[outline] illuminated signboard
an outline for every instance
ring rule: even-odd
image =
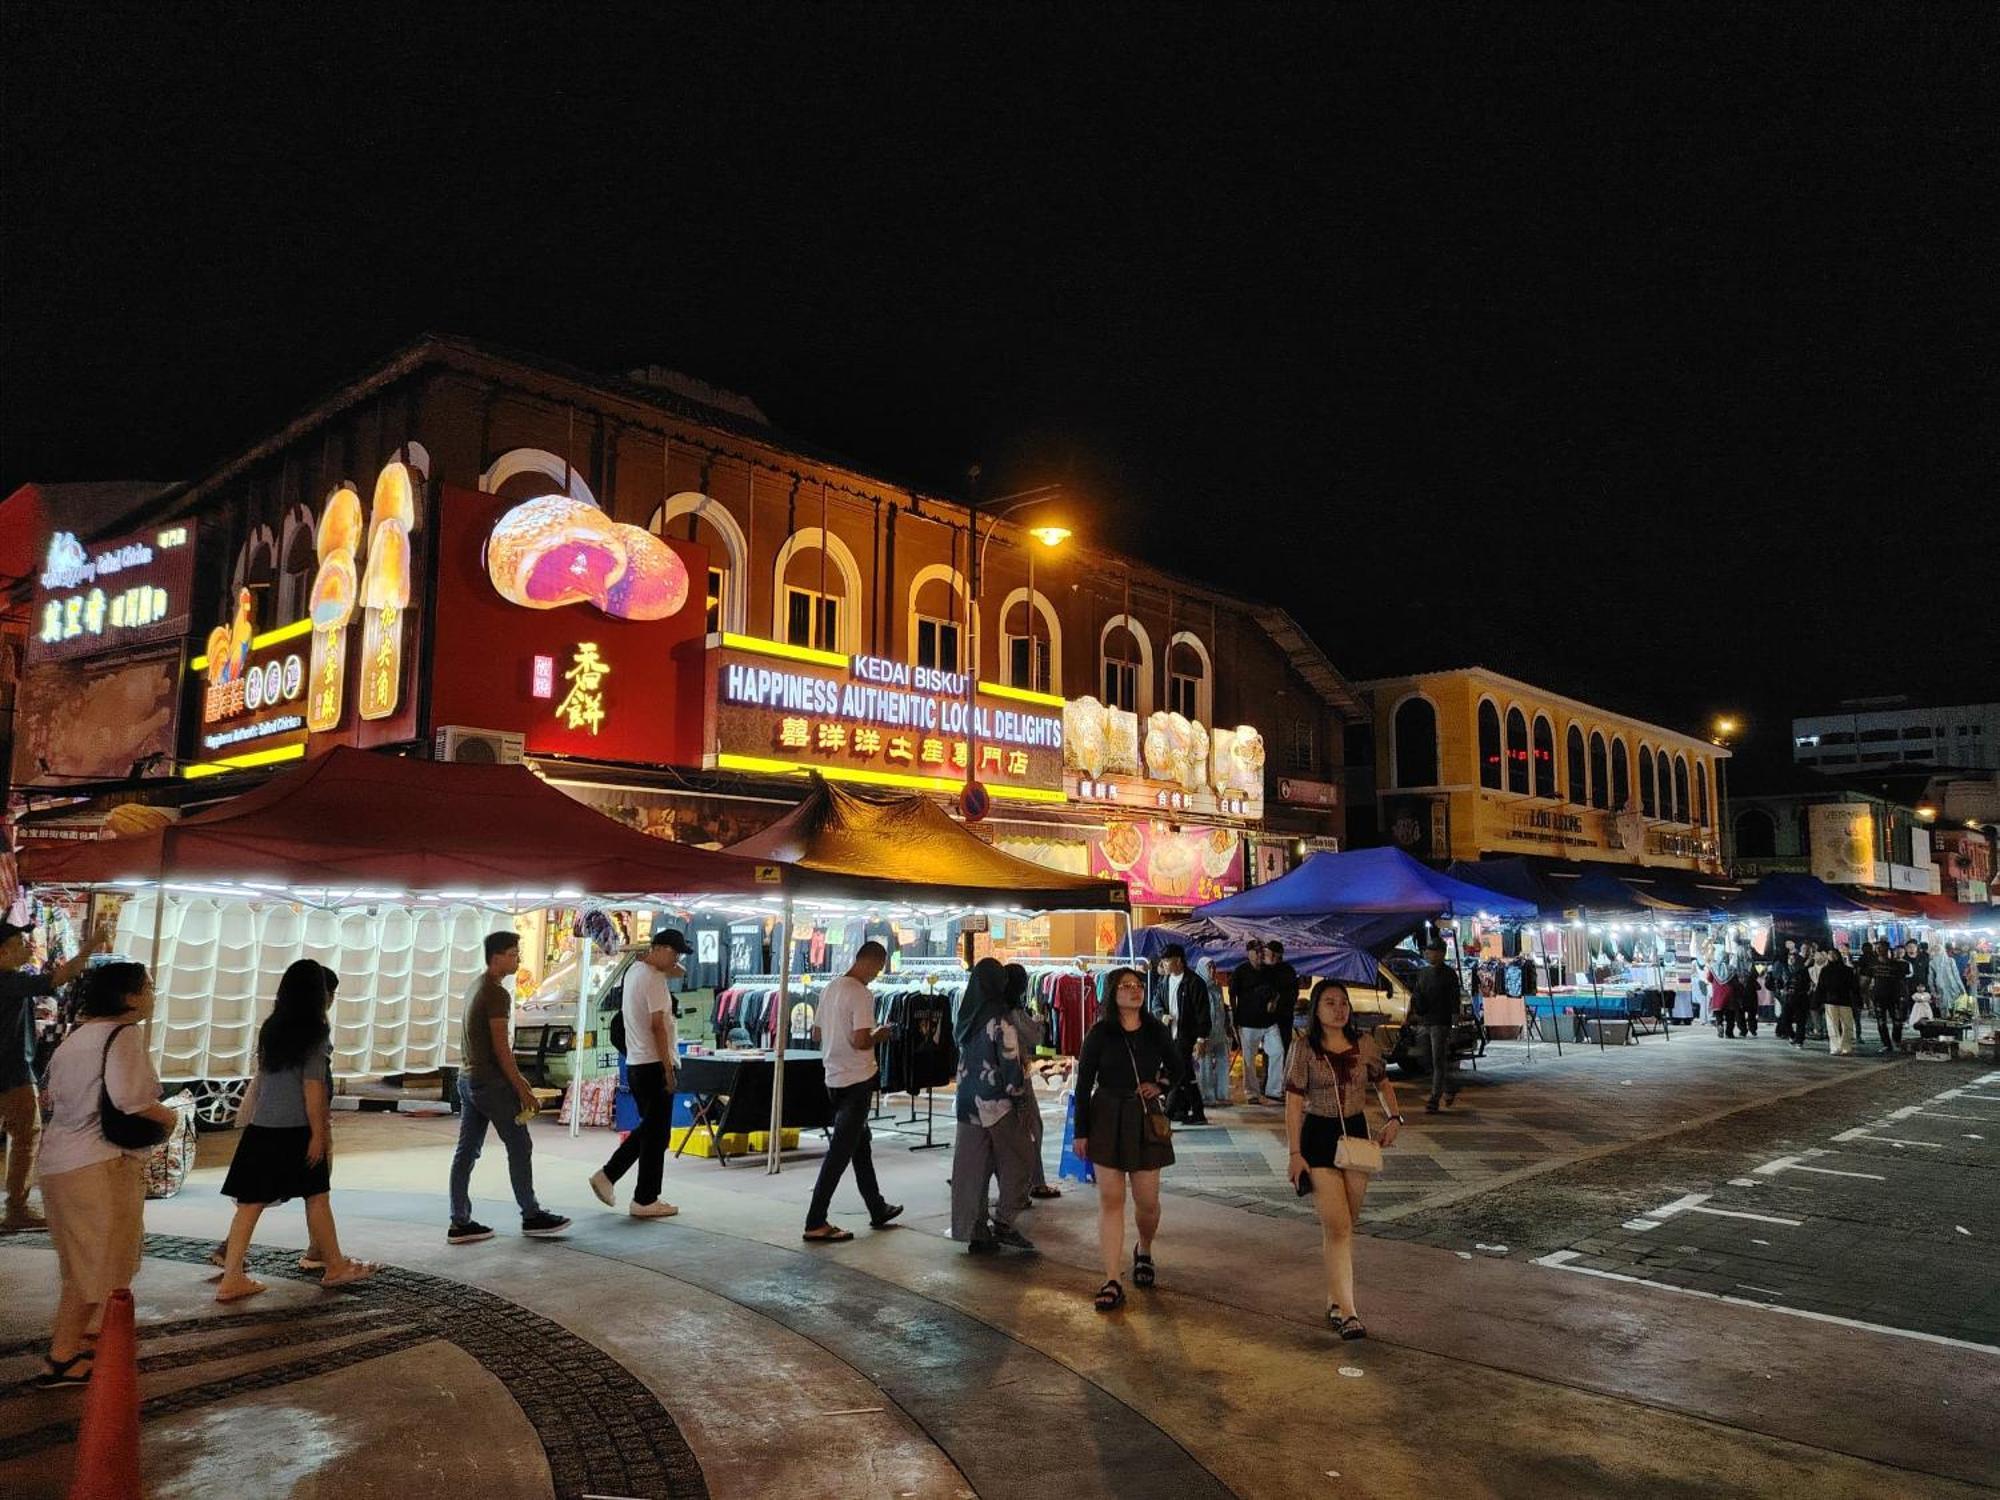
[[[968,712],[966,675],[868,656],[848,656],[726,634],[711,663],[714,717],[710,763],[717,768],[773,772],[814,769],[836,779],[955,793],[976,753],[976,776],[997,798],[1021,801],[1063,801],[1061,699],[981,682]]]
[[[86,548],[72,532],[57,532],[50,542],[32,599],[27,657],[30,662],[76,658],[183,637],[189,628],[195,523],[183,522]]]
[[[247,638],[218,652],[214,649],[230,626],[218,631],[209,654],[192,660],[189,668],[202,676],[201,745],[205,754],[233,751],[235,747],[258,749],[305,741],[307,729],[305,697],[308,683],[309,619]]]
[[[570,668],[562,675],[570,685],[568,692],[555,709],[555,716],[570,730],[587,729],[593,736],[599,733],[606,716],[603,682],[612,670],[603,659],[595,642],[584,642],[577,645]]]
[[[1239,893],[1244,884],[1244,843],[1239,833],[1227,828],[1177,828],[1155,821],[1113,822],[1087,840],[1092,876],[1126,881],[1133,904],[1189,907]]]

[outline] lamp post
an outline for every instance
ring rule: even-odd
[[[1717,821],[1718,845],[1725,874],[1730,870],[1730,826],[1726,810],[1726,786],[1728,757],[1724,756],[1716,759],[1715,817]],[[1711,741],[1720,748],[1727,749],[1731,738],[1739,730],[1739,721],[1732,715],[1721,715],[1715,720],[1712,728]]]
[[[991,522],[982,542],[978,525],[982,508],[977,491],[980,469],[975,465],[969,472],[968,527],[968,575],[966,595],[965,702],[967,756],[964,785],[960,797],[960,809],[968,821],[979,821],[986,815],[987,799],[977,781],[979,746],[976,713],[976,694],[979,671],[977,626],[980,619],[979,594],[985,547],[991,542],[999,520],[1026,507],[1054,498],[1062,488],[1057,485],[1043,485],[997,497],[984,505]],[[1053,549],[1069,538],[1072,532],[1058,524],[1036,528],[1031,532],[1042,545]],[[1029,608],[1030,626],[1030,677],[1033,681],[1035,604],[1031,573]],[[1031,571],[1034,554],[1030,552]]]

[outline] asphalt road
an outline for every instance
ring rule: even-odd
[[[1905,1062],[1861,1067],[1851,1080],[1741,1109],[1689,1129],[1662,1135],[1452,1204],[1416,1211],[1375,1234],[1458,1248],[1505,1244],[1509,1256],[1580,1274],[1625,1278],[1977,1345],[2000,1346],[2000,1075],[1984,1065]]]

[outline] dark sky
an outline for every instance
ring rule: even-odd
[[[83,7],[8,4],[0,102],[0,480],[193,476],[424,328],[467,332],[610,370],[661,362],[753,395],[779,423],[889,473],[953,487],[973,459],[1000,485],[1066,479],[1092,537],[1291,607],[1350,675],[1477,662],[1690,727],[1718,708],[1744,710],[1773,749],[1790,711],[1867,693],[1957,702],[2000,694],[1996,537],[2000,26],[1990,6],[1086,7],[720,7],[704,12],[315,7],[273,31],[270,8]]]

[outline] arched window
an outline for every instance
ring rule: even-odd
[[[1629,805],[1631,798],[1629,750],[1623,739],[1613,739],[1611,748],[1612,806],[1614,811],[1623,812]]]
[[[1609,784],[1606,742],[1601,732],[1593,731],[1590,737],[1590,751],[1589,755],[1591,790],[1591,805],[1599,810],[1609,807]]]
[[[598,503],[581,471],[556,454],[540,449],[518,448],[501,455],[480,477],[478,488],[482,491],[515,499],[528,499],[552,493],[564,493],[594,505]]]
[[[1015,687],[1051,693],[1061,692],[1062,626],[1048,596],[1037,589],[1030,609],[1029,591],[1023,587],[1008,594],[1001,612],[1002,660],[1006,683]]]
[[[317,568],[314,519],[309,509],[302,505],[293,505],[284,520],[279,549],[279,571],[276,607],[267,624],[274,626],[289,624],[306,616],[310,601],[310,592]]]
[[[1579,807],[1588,805],[1588,778],[1584,736],[1579,726],[1573,723],[1568,730],[1566,742],[1568,801]]]
[[[1403,701],[1395,710],[1392,722],[1393,746],[1393,784],[1400,788],[1431,787],[1439,784],[1437,719],[1434,706],[1423,697],[1412,697]]]
[[[1697,761],[1695,765],[1695,797],[1696,821],[1698,825],[1705,828],[1711,826],[1707,771],[1705,762]]]
[[[1167,709],[1191,720],[1207,724],[1211,718],[1212,677],[1208,651],[1198,637],[1188,632],[1178,632],[1170,638],[1167,649],[1166,673]]]
[[[1503,757],[1498,708],[1489,700],[1482,700],[1478,706],[1477,723],[1480,782],[1482,786],[1497,790],[1503,787]]]
[[[690,491],[671,496],[649,519],[648,529],[661,537],[678,535],[707,547],[709,554],[706,584],[706,631],[711,634],[721,631],[748,633],[748,590],[741,584],[747,577],[748,539],[730,511],[713,497]]]
[[[1135,713],[1143,720],[1152,713],[1152,647],[1143,626],[1129,616],[1120,615],[1107,622],[1100,635],[1101,678],[1104,703]]]
[[[1684,755],[1676,755],[1674,767],[1675,801],[1675,821],[1684,823],[1689,821],[1690,802],[1689,797],[1689,770],[1688,763]]]
[[[1642,814],[1647,817],[1657,817],[1658,807],[1656,791],[1654,756],[1650,747],[1642,744],[1639,751],[1638,774]]]
[[[961,640],[965,593],[965,581],[955,568],[940,563],[920,569],[911,582],[908,609],[908,642],[911,655],[919,666],[954,673],[971,660],[970,644]]]
[[[1557,776],[1552,722],[1545,716],[1537,715],[1533,727],[1532,762],[1534,793],[1537,797],[1552,799],[1557,797]]]
[[[1748,809],[1739,814],[1735,824],[1735,856],[1747,859],[1776,857],[1776,824],[1771,814],[1760,809]]]
[[[852,554],[838,536],[824,536],[817,526],[798,529],[780,549],[774,567],[773,638],[792,644],[852,654],[861,648],[861,573]]]
[[[1507,785],[1509,791],[1524,794],[1529,793],[1531,781],[1527,724],[1523,711],[1516,707],[1509,710],[1506,718],[1507,740]]]

